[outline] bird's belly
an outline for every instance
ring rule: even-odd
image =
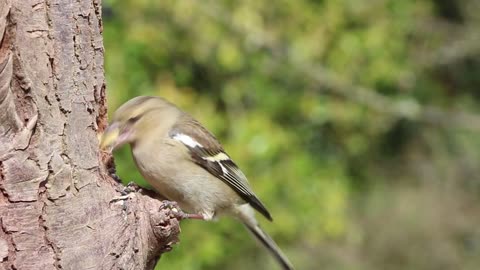
[[[195,165],[191,166],[190,161],[170,155],[167,162],[162,158],[158,158],[156,163],[141,162],[143,161],[136,158],[136,162],[143,176],[155,190],[169,200],[176,201],[184,211],[192,213],[200,213],[212,217],[225,211],[227,211],[240,200],[238,195],[227,185],[221,180],[215,177],[202,168]],[[190,168],[187,170],[180,168]],[[162,153],[155,153],[160,155]]]

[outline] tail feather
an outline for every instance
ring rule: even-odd
[[[283,253],[271,237],[264,231],[258,225],[252,226],[247,223],[244,223],[245,227],[266,247],[282,267],[285,270],[294,270],[293,266],[288,259]]]

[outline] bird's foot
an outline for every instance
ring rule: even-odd
[[[205,220],[204,216],[200,214],[196,214],[186,213],[181,210],[173,209],[172,208],[172,212],[174,212],[174,217],[178,219],[178,220],[191,219]]]
[[[134,192],[138,192],[142,190],[142,188],[134,182],[132,181],[125,186],[121,192],[122,195],[127,195]]]
[[[204,220],[204,216],[200,214],[194,214],[186,213],[179,207],[178,203],[174,201],[164,200],[162,203],[161,209],[167,209],[171,210],[171,212],[172,216],[179,220],[188,219],[199,219]]]
[[[113,178],[116,182],[121,183],[121,181],[120,177],[116,174],[116,170],[113,166],[109,168],[108,171],[109,176]]]
[[[176,208],[180,209],[180,208],[177,202],[174,201],[164,200],[163,199],[161,209],[169,209],[171,210]]]

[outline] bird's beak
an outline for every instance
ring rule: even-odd
[[[128,134],[124,134],[121,130],[120,124],[117,122],[112,122],[107,128],[101,137],[100,142],[100,148],[104,150],[111,151],[126,143],[128,138]]]

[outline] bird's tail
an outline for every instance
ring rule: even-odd
[[[259,225],[251,225],[245,221],[244,225],[270,252],[282,267],[285,270],[294,270],[293,266],[274,241],[265,231],[263,231]]]

